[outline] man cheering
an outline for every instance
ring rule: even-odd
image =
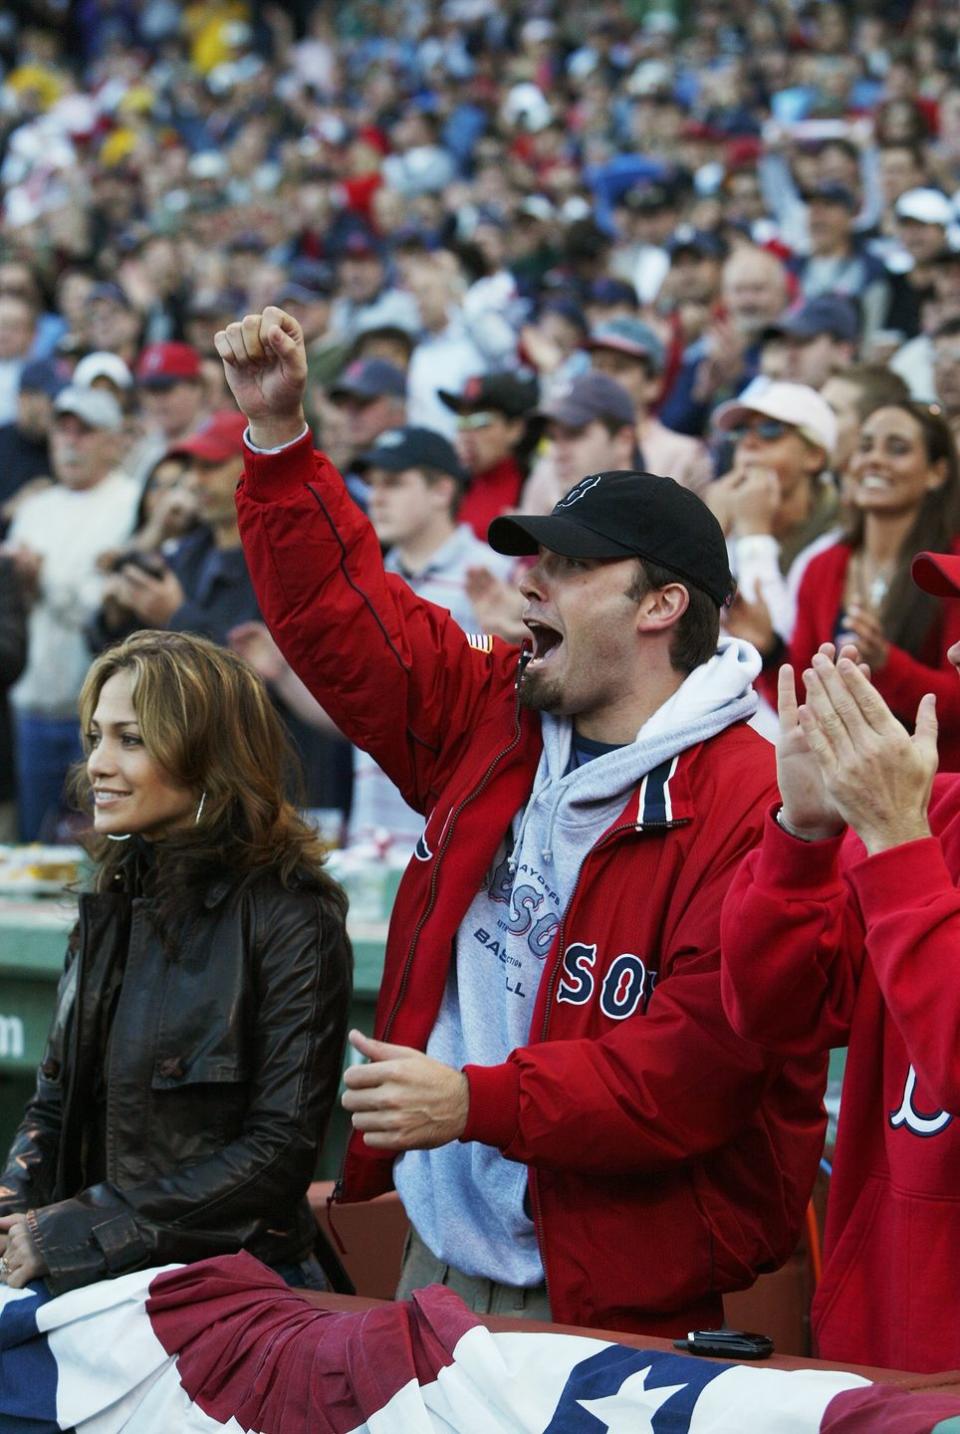
[[[400,1291],[443,1279],[476,1308],[671,1335],[722,1318],[722,1295],[781,1262],[793,1248],[821,1148],[823,1059],[789,1064],[736,1037],[723,1013],[719,991],[718,910],[731,873],[754,842],[774,784],[771,751],[747,726],[758,659],[748,646],[718,639],[719,611],[732,586],[720,526],[697,497],[667,478],[623,471],[585,476],[547,517],[496,520],[490,538],[498,550],[535,557],[521,584],[533,650],[464,635],[451,618],[383,570],[377,538],[327,459],[313,452],[301,405],[306,369],[301,333],[290,316],[271,308],[215,335],[230,385],[249,421],[246,477],[237,494],[241,532],[263,613],[290,663],[343,731],[374,756],[426,823],[394,905],[374,1039],[350,1036],[369,1063],[349,1070],[344,1100],[355,1126],[339,1198],[366,1199],[396,1184],[415,1228]]]

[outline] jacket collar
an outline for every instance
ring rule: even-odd
[[[694,815],[694,805],[688,777],[689,756],[703,744],[698,744],[661,763],[649,771],[632,793],[617,824],[631,823],[639,831],[683,824],[691,821]]]

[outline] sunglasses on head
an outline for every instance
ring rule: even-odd
[[[794,426],[773,418],[762,418],[753,422],[736,426],[727,430],[727,437],[735,444],[739,442],[749,434],[755,435],[765,441],[775,441],[792,430]]]

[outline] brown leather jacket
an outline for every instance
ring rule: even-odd
[[[288,891],[270,874],[238,884],[225,880],[212,886],[170,958],[147,915],[147,900],[115,892],[81,896],[79,925],[60,986],[44,1061],[0,1180],[0,1214],[31,1209],[30,1225],[49,1270],[47,1284],[56,1293],[135,1269],[247,1250],[271,1265],[299,1261],[313,1248],[316,1231],[305,1196],[339,1083],[351,985],[351,954],[342,919],[324,892],[308,887]],[[103,1062],[103,975],[114,955],[123,974]],[[91,1107],[100,1097],[100,1161],[107,1178],[89,1183]]]

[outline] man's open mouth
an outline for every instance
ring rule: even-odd
[[[533,642],[533,654],[527,666],[527,671],[531,668],[547,662],[553,657],[563,643],[563,636],[559,631],[547,625],[535,620],[526,620],[525,624],[531,635]]]

